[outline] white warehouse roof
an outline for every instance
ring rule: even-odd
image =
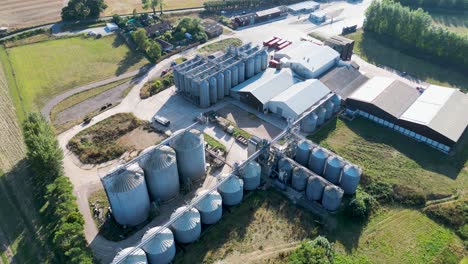
[[[271,99],[269,105],[270,111],[277,112],[277,107],[282,108],[283,116],[291,118],[295,118],[314,105],[331,92],[323,83],[316,79],[311,79],[295,84],[285,91]]]
[[[353,99],[365,102],[371,102],[381,94],[381,93],[395,80],[390,78],[377,76],[372,78],[362,85],[362,86],[349,96],[350,99]]]
[[[291,11],[296,12],[303,10],[317,9],[319,7],[319,3],[318,3],[314,1],[306,1],[302,2],[290,5],[288,7]]]

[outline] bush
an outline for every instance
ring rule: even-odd
[[[88,18],[92,18],[99,17],[100,13],[104,11],[107,7],[103,0],[70,0],[67,6],[62,9],[61,15],[63,20],[79,20]]]
[[[348,205],[346,212],[352,217],[360,219],[367,219],[375,208],[377,204],[377,201],[370,195],[363,191],[358,191],[358,192],[354,198],[352,198]]]
[[[391,184],[385,182],[379,181],[370,181],[369,184],[365,186],[365,190],[366,190],[368,194],[372,195],[376,200],[382,203],[387,204],[392,203],[394,198],[393,195],[393,189]]]
[[[289,256],[288,263],[293,264],[324,264],[333,263],[333,251],[332,246],[325,237],[318,236],[315,240],[311,241],[306,241],[302,242],[298,249],[294,250]]]
[[[404,205],[411,206],[424,206],[427,200],[425,195],[421,192],[412,188],[406,186],[400,185],[395,185],[397,184],[393,185],[394,199],[397,202]]]

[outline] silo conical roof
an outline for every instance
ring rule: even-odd
[[[219,191],[223,192],[224,193],[235,193],[242,189],[243,187],[240,179],[235,175],[231,176],[231,177],[218,187]]]
[[[144,180],[144,176],[143,169],[139,165],[135,163],[126,168],[122,169],[124,170],[113,177],[115,177],[109,190],[114,193],[120,193],[127,192],[134,189],[141,184]]]
[[[197,203],[196,208],[201,211],[206,212],[214,211],[220,207],[222,203],[222,198],[220,194],[216,191],[211,191],[213,192],[208,193],[202,200]],[[205,194],[209,191],[207,190],[203,190],[196,196],[200,196]]]
[[[161,170],[169,167],[175,163],[176,163],[176,154],[174,150],[170,147],[168,146],[162,146],[160,147],[155,149],[150,155],[146,163],[146,166],[150,167],[155,170]]]
[[[148,243],[143,246],[147,252],[149,252],[152,254],[158,254],[163,253],[173,246],[174,242],[174,238],[173,234],[171,230],[167,228],[162,228],[159,226],[150,229],[143,234],[142,240],[150,239]],[[156,236],[153,235],[159,232]]]
[[[175,221],[172,225],[172,227],[178,230],[190,230],[194,228],[198,225],[200,224],[200,215],[197,209],[193,208],[192,208],[186,212]],[[183,207],[179,207],[171,216],[171,219],[175,218],[176,216],[177,215],[184,211],[187,207],[185,206],[181,206]]]
[[[350,176],[360,177],[361,171],[357,166],[349,164],[347,164],[343,169],[346,174]]]
[[[323,148],[318,147],[316,148],[312,151],[312,154],[314,157],[322,159],[327,158],[328,154],[323,150]]]
[[[178,136],[175,140],[173,146],[176,150],[181,151],[188,151],[193,149],[197,147],[201,144],[203,143],[201,137],[200,133],[198,130],[192,129],[193,130],[183,132],[182,135]]]
[[[133,264],[144,264],[148,263],[147,258],[145,253],[142,249],[133,247],[129,247],[120,251],[115,257],[112,263],[116,263]],[[125,256],[132,251],[133,251],[133,253],[132,253],[126,257]]]
[[[328,158],[327,163],[332,166],[335,167],[341,167],[342,165],[342,161],[336,156],[332,156]]]
[[[243,176],[245,178],[253,178],[258,177],[258,176],[261,172],[261,168],[259,164],[257,162],[251,161],[244,167],[244,171]]]

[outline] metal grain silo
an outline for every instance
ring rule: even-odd
[[[179,135],[171,142],[171,146],[175,149],[176,153],[178,170],[181,182],[186,184],[187,180],[196,181],[202,178],[205,174],[205,163],[204,142],[204,138],[202,133],[197,130],[193,129],[189,131],[185,131],[180,135]]]
[[[245,81],[245,64],[244,62],[240,62],[238,65],[238,79],[239,83],[241,83]]]
[[[261,72],[261,66],[262,62],[261,61],[262,59],[260,54],[256,54],[255,57],[255,64],[254,73],[257,74],[260,72]]]
[[[326,162],[325,169],[323,174],[324,178],[334,184],[338,184],[340,181],[341,172],[344,165],[342,160],[340,159],[336,156],[332,155],[333,156],[328,157]]]
[[[322,125],[325,121],[326,109],[325,111],[324,107],[320,107],[315,110],[317,112],[315,112],[317,116],[317,126],[318,126]]]
[[[200,237],[201,231],[201,219],[200,214],[196,208],[192,208],[188,211],[184,212],[187,208],[186,206],[182,206],[175,211],[171,216],[171,220],[176,218],[180,213],[185,212],[179,217],[171,224],[171,228],[174,233],[175,240],[179,243],[191,243],[195,241]]]
[[[219,100],[223,99],[224,97],[224,92],[225,94],[224,88],[225,90],[224,86],[225,84],[224,75],[221,71],[220,73],[218,73],[216,78],[217,80],[217,95]]]
[[[242,200],[243,196],[243,181],[235,175],[233,175],[221,185],[218,188],[218,192],[221,194],[223,203],[224,205],[231,206],[239,204]],[[226,177],[228,176],[223,176]]]
[[[145,177],[151,199],[154,201],[167,201],[178,195],[180,185],[179,184],[179,177],[177,165],[176,153],[171,147],[163,145],[151,151],[151,153],[145,156],[145,159],[140,162],[140,166],[142,167],[145,173]]]
[[[226,96],[230,94],[230,90],[232,87],[231,71],[230,69],[226,69],[224,73],[224,95]]]
[[[247,79],[252,77],[255,73],[255,61],[253,57],[249,57],[251,58],[248,58],[246,68],[246,77]]]
[[[243,174],[244,190],[253,190],[257,189],[260,184],[261,178],[261,169],[260,165],[256,162],[255,161],[251,161],[246,164],[246,165],[243,170]]]
[[[335,113],[339,111],[341,106],[341,97],[339,95],[335,94],[331,99],[331,100],[334,105],[334,111]]]
[[[325,119],[330,119],[335,111],[334,110],[335,108],[333,103],[329,100],[325,103],[325,108],[326,112],[325,115]]]
[[[205,108],[209,107],[210,105],[210,94],[209,85],[208,81],[204,80],[200,83],[199,89],[200,91],[200,97],[199,95],[200,103],[200,107]]]
[[[231,86],[233,87],[237,85],[238,85],[239,81],[238,80],[238,67],[235,65],[234,65],[230,68],[231,70]]]
[[[324,170],[326,159],[327,159],[329,155],[324,149],[320,147],[315,147],[311,152],[308,165],[309,169],[310,169],[317,174],[322,175]]]
[[[197,94],[199,94],[198,90],[200,89],[200,83],[194,80],[192,80],[189,83],[188,87],[187,85],[187,92],[194,95]]]
[[[302,140],[298,142],[295,155],[295,161],[304,166],[307,166],[309,159],[310,153],[312,146],[312,145],[309,141],[305,140]]]
[[[354,165],[348,164],[344,167],[341,179],[340,186],[343,190],[345,194],[353,194],[355,193],[359,183],[362,172],[360,168]]]
[[[327,184],[325,181],[318,176],[313,175],[308,178],[306,190],[306,195],[307,199],[317,201],[322,199],[323,191]]]
[[[181,79],[179,72],[175,69],[173,69],[173,72],[174,84],[179,92],[180,90],[181,92],[180,77]]]
[[[309,114],[302,119],[301,122],[300,127],[302,132],[303,131],[305,133],[311,133],[316,130],[317,122],[318,118],[316,114],[312,112],[312,113]]]
[[[278,161],[278,171],[284,171],[286,174],[286,181],[289,182],[292,176],[293,164],[290,160],[286,158],[283,158]]]
[[[292,178],[292,186],[295,190],[299,191],[303,191],[306,189],[307,181],[309,174],[305,169],[300,167],[297,167],[293,169]]]
[[[159,264],[169,264],[174,259],[176,251],[175,243],[173,234],[171,230],[167,228],[163,228],[159,226],[157,226],[146,231],[142,238],[142,241],[150,240],[141,248],[146,252],[149,263],[152,264],[156,263]]]
[[[343,195],[343,190],[336,186],[330,185],[326,187],[325,187],[322,200],[322,204],[324,208],[330,211],[336,211],[339,207],[340,206]]]
[[[203,190],[194,198],[196,198],[205,194],[207,195],[199,202],[195,206],[199,212],[201,216],[201,222],[204,224],[213,224],[217,222],[221,219],[222,215],[222,198],[220,194],[216,191],[212,191],[208,194],[208,190]]]
[[[128,264],[146,264],[148,263],[147,258],[145,253],[142,249],[134,247],[129,247],[120,251],[114,258],[111,264],[117,263]]]
[[[210,97],[210,103],[212,104],[216,104],[217,102],[218,97],[217,92],[217,81],[215,77],[214,76],[209,78]]]
[[[112,213],[115,219],[119,224],[124,225],[135,226],[145,221],[149,217],[150,201],[143,171],[139,165],[135,163],[124,169],[105,182],[105,188],[112,209]]]
[[[267,50],[265,49],[263,49],[261,53],[261,70],[265,70],[268,66],[268,55],[269,57]]]

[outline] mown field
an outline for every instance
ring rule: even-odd
[[[144,11],[140,0],[107,0],[106,3],[108,7],[104,12],[105,15],[112,15],[116,13],[121,14],[131,14],[134,8],[139,12]],[[180,9],[187,8],[202,7],[205,0],[164,0],[163,10]],[[157,10],[159,13],[159,5]],[[146,11],[151,11],[150,9]]]
[[[132,51],[127,47],[122,38],[114,36],[109,36],[97,40],[78,37],[66,38],[19,46],[7,49],[8,58],[3,58],[2,61],[10,61],[16,79],[10,80],[11,86],[17,85],[17,91],[13,95],[13,99],[17,108],[23,107],[23,111],[38,111],[53,97],[69,89],[122,74],[129,71],[137,69],[147,63],[146,59]],[[21,121],[24,117],[22,111],[17,111]]]
[[[402,72],[405,71],[411,76],[424,81],[435,84],[460,88],[466,92],[468,89],[468,76],[459,69],[448,67],[432,63],[430,60],[423,60],[409,55],[382,42],[377,40],[372,34],[365,33],[365,35],[361,29],[355,33],[347,35],[345,37],[355,40],[354,52],[363,59],[373,64],[386,66]]]
[[[466,190],[468,186],[468,149],[465,141],[454,156],[448,156],[423,144],[371,122],[363,118],[357,118],[352,121],[343,121],[339,119],[334,119],[310,138],[314,141],[362,167],[367,175],[377,180],[407,186],[427,194],[453,194],[458,191]]]
[[[439,10],[429,11],[429,13],[433,20],[434,24],[445,27],[449,30],[462,35],[468,36],[468,15],[464,11],[459,12]]]

